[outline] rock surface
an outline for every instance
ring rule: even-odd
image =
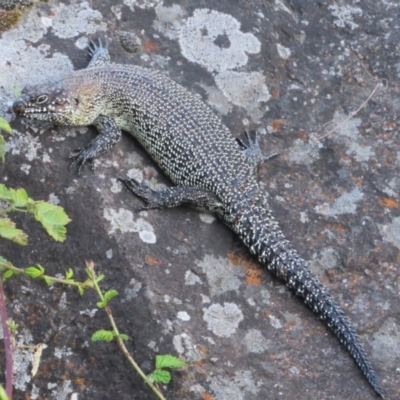
[[[259,168],[259,178],[269,192],[271,204],[284,231],[315,272],[345,308],[358,331],[389,399],[400,398],[400,267],[400,139],[398,131],[400,59],[400,4],[396,1],[355,0],[346,2],[283,0],[188,1],[136,0],[85,2],[74,0],[34,4],[14,28],[0,36],[0,115],[11,118],[9,107],[23,87],[87,66],[88,57],[84,50],[90,37],[110,37],[112,60],[157,68],[200,96],[220,115],[236,137],[246,129],[258,129],[263,150],[282,154]],[[94,260],[97,270],[106,275],[102,286],[118,290],[120,295],[110,303],[121,331],[133,338],[128,345],[138,363],[149,373],[156,353],[180,355],[191,366],[173,374],[173,382],[162,390],[168,399],[372,399],[376,397],[354,363],[332,335],[284,286],[259,268],[233,234],[215,219],[185,208],[137,213],[140,203],[116,182],[117,177],[132,176],[143,177],[157,186],[170,184],[128,134],[110,153],[97,160],[95,173],[87,169],[81,176],[67,168],[69,151],[86,145],[96,133],[90,128],[40,132],[29,124],[14,123],[15,133],[9,140],[6,164],[0,165],[0,181],[14,188],[25,187],[33,198],[53,201],[63,206],[71,218],[66,243],[54,243],[30,217],[14,216],[19,226],[29,234],[29,244],[23,247],[0,240],[0,253],[20,268],[40,262],[52,276],[73,267],[77,278],[84,280],[84,260]],[[50,289],[40,282],[18,277],[5,283],[9,316],[20,325],[18,339],[25,344],[46,343],[37,376],[31,379],[28,349],[16,352],[15,399],[150,399],[154,398],[112,343],[90,342],[92,332],[108,326],[105,314],[97,310],[95,293],[80,295],[73,289],[55,285]],[[144,50],[138,55],[127,54],[118,43],[117,31],[131,32],[142,40]],[[356,115],[352,115],[373,92],[372,96]]]

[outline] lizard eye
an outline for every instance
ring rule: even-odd
[[[48,99],[48,96],[46,95],[41,95],[39,96],[38,96],[36,100],[36,104],[41,104],[45,103]]]

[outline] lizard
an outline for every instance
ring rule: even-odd
[[[174,186],[158,191],[151,190],[145,183],[130,179],[120,179],[127,189],[144,201],[143,209],[156,209],[185,205],[215,213],[241,240],[264,267],[281,280],[330,328],[350,354],[378,396],[384,398],[384,392],[368,357],[349,319],[325,286],[314,276],[305,262],[285,237],[269,205],[266,193],[260,187],[256,177],[256,167],[264,158],[257,141],[249,136],[247,142],[237,141],[219,117],[201,99],[157,70],[133,65],[112,64],[108,50],[109,41],[104,44],[99,38],[99,43],[91,41],[89,45],[91,60],[86,68],[63,76],[57,81],[26,87],[13,105],[13,110],[19,117],[70,127],[93,125],[99,133],[85,148],[74,150],[70,156],[72,167],[78,167],[79,173],[85,164],[93,164],[94,159],[110,150],[119,140],[123,130],[132,134],[172,182]]]

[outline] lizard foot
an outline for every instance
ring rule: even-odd
[[[243,151],[246,157],[248,163],[252,165],[257,165],[262,162],[277,157],[280,153],[263,154],[258,141],[257,133],[254,131],[249,132],[245,131],[246,142],[239,138],[236,138],[236,140]]]
[[[78,174],[80,174],[83,166],[85,165],[83,164],[89,163],[91,169],[94,170],[94,165],[93,161],[95,157],[95,155],[91,149],[85,148],[84,149],[78,148],[80,149],[76,149],[70,153],[69,158],[73,160],[69,165],[69,169],[73,168],[78,167]]]

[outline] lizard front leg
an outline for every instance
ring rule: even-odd
[[[79,173],[86,162],[89,162],[93,169],[93,160],[103,153],[107,151],[115,145],[121,139],[121,130],[116,123],[111,117],[101,115],[94,121],[93,125],[97,128],[99,134],[89,145],[82,149],[76,149],[70,154],[69,158],[73,160],[69,167],[71,168],[77,166]]]

